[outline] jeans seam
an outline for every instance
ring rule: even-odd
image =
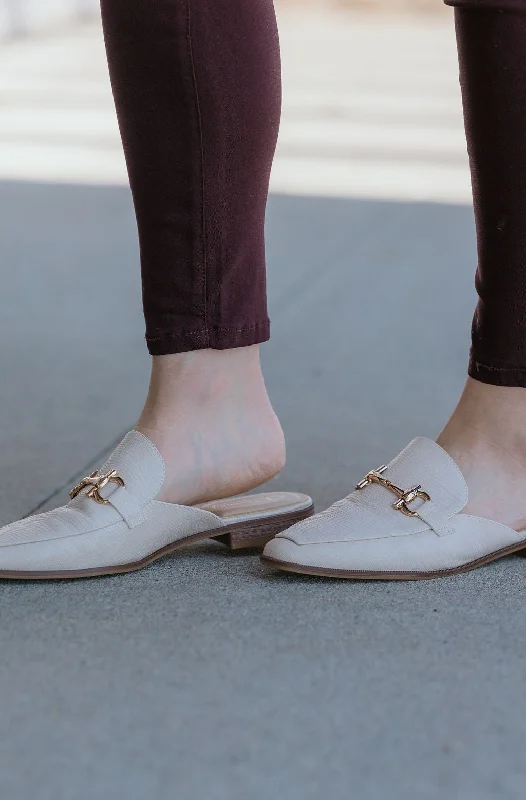
[[[202,118],[195,66],[191,28],[191,0],[187,0],[187,33],[188,47],[194,91],[199,138],[201,176],[201,235],[203,251],[203,273],[202,288],[204,303],[204,316],[205,332],[207,339],[207,344],[209,343],[208,320],[208,293],[207,270],[208,266],[207,251],[206,223],[205,202],[205,175],[204,152]]]

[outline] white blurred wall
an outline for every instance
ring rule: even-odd
[[[274,192],[331,196],[456,202],[471,202],[470,179],[463,126],[452,10],[440,16],[425,13],[412,15],[354,12],[338,13],[288,6],[289,0],[278,0],[283,65],[284,93],[283,115],[271,186]],[[103,184],[127,184],[127,177],[109,81],[97,0],[89,5],[95,13],[93,24],[73,24],[79,7],[74,1],[35,0],[46,7],[45,20],[37,12],[33,21],[49,26],[53,7],[67,13],[48,35],[20,36],[0,43],[0,180],[58,181]],[[125,7],[137,0],[120,0]]]
[[[52,29],[83,18],[87,19],[97,14],[99,7],[98,0],[0,0],[0,37],[5,39],[14,36],[21,36]]]

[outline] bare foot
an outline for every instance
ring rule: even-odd
[[[437,440],[459,466],[467,482],[469,491],[469,502],[463,512],[492,519],[518,530],[526,529],[526,389],[515,387],[503,387],[484,384],[469,378],[458,405],[449,421]]]
[[[269,401],[261,371],[258,346],[221,351],[202,350],[153,358],[151,382],[145,406],[136,428],[156,444],[166,462],[166,478],[158,499],[183,504],[192,504],[218,499],[247,491],[260,485],[276,475],[283,468],[285,461],[285,445],[282,429]]]

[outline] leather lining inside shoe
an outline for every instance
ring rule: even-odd
[[[298,512],[311,506],[313,500],[306,495],[300,493],[286,492],[271,492],[249,495],[241,495],[199,504],[195,506],[212,513],[223,519],[234,521],[255,518],[263,518],[280,514]]]

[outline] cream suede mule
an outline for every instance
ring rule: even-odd
[[[312,500],[306,495],[291,493],[264,493],[235,497],[194,506],[175,505],[155,499],[163,483],[165,466],[161,455],[150,439],[133,430],[124,439],[101,470],[84,479],[71,493],[72,499],[66,506],[10,524],[0,530],[0,578],[25,579],[49,579],[83,577],[125,572],[138,569],[185,544],[213,537],[233,548],[261,547],[281,530],[313,513]]]
[[[357,579],[421,579],[445,576],[468,571],[498,558],[526,548],[526,531],[519,532],[491,520],[461,513],[468,500],[467,484],[457,465],[439,445],[429,439],[416,438],[389,465],[368,473],[349,496],[311,519],[292,526],[266,545],[262,558],[263,564],[288,571],[321,576]]]

